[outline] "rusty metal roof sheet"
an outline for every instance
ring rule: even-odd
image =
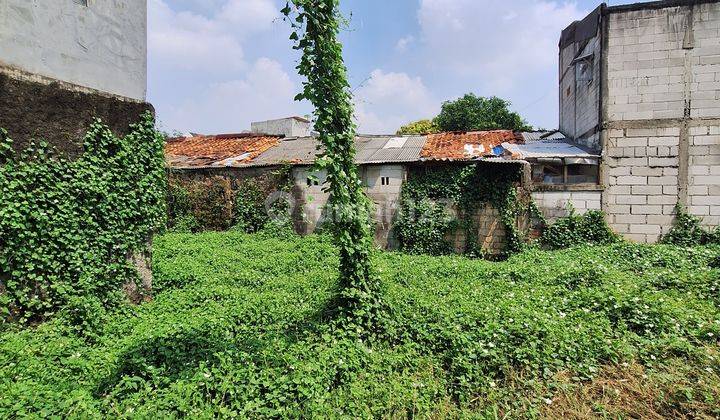
[[[514,159],[521,159],[528,160],[550,158],[583,159],[589,161],[596,161],[599,156],[588,151],[577,144],[569,140],[559,139],[543,139],[522,144],[516,144],[504,143],[502,146],[511,154]]]
[[[225,135],[183,137],[171,139],[166,143],[165,148],[166,159],[170,165],[177,168],[242,166],[248,164],[263,153],[279,143],[280,138],[276,136],[245,134],[223,134]]]
[[[521,135],[510,130],[494,130],[492,131],[464,132],[457,132],[433,134],[427,136],[427,140],[421,152],[420,157],[425,160],[471,160],[484,157],[498,156],[503,153],[501,145],[504,143],[522,143],[523,139]]]

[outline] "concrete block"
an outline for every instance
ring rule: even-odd
[[[676,204],[678,199],[676,195],[652,195],[647,197],[647,204],[652,205],[672,205]]]
[[[647,183],[647,177],[635,176],[621,176],[617,177],[617,184],[620,185],[646,185]]]
[[[647,223],[662,226],[667,226],[672,224],[674,220],[674,216],[662,215],[649,215],[651,216],[647,216]]]
[[[672,158],[662,157],[664,158],[656,157],[648,157],[648,165],[652,167],[662,167],[666,166],[675,167],[679,165],[678,158]]]
[[[691,214],[698,216],[706,216],[710,215],[710,207],[708,206],[688,206],[687,211]]]
[[[658,185],[641,185],[639,186],[632,186],[632,194],[635,195],[641,194],[650,195],[662,195],[662,186]]]
[[[649,176],[647,177],[656,176],[663,176],[663,168],[653,168],[641,166],[636,167],[628,168],[627,167],[615,168],[613,169],[625,169],[629,170],[632,175],[639,176]]]
[[[630,205],[635,204],[647,204],[647,196],[643,195],[619,195],[614,197],[616,204],[626,204]]]
[[[720,196],[693,196],[689,198],[693,206],[720,206]]]
[[[663,176],[661,177],[648,177],[648,184],[651,185],[661,186],[662,185],[669,185],[667,186],[677,185],[677,181],[678,182],[676,177],[668,176]]]
[[[661,229],[660,225],[654,225],[646,224],[644,225],[630,225],[630,233],[655,234],[661,234]]]
[[[607,214],[630,214],[631,212],[631,206],[629,205],[610,205],[610,204],[606,206],[605,210]]]
[[[663,207],[660,205],[632,205],[631,208],[631,214],[657,215],[663,214]]]
[[[675,185],[671,186],[663,186],[663,193],[664,195],[668,195],[677,196],[678,194],[678,187]]]
[[[678,145],[679,139],[676,137],[650,137],[648,140],[648,146],[673,146]]]
[[[697,146],[710,145],[720,145],[720,135],[713,135],[715,136],[707,135],[702,136],[696,136],[692,137],[692,144]]]

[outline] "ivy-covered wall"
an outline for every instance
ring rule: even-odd
[[[0,268],[0,329],[11,322],[38,322],[61,312],[73,323],[99,322],[99,313],[124,299],[123,286],[137,292],[143,293],[138,272],[131,259],[144,251],[154,232],[164,225],[166,212],[165,205],[166,176],[164,167],[163,138],[156,130],[153,115],[147,112],[139,123],[131,126],[126,136],[119,137],[97,119],[83,138],[84,153],[72,161],[45,142],[33,143],[21,153],[15,152],[12,141],[5,131],[0,131]]]
[[[261,230],[272,222],[276,222],[272,216],[274,214],[287,219],[287,225],[291,223],[288,202],[293,200],[293,191],[291,170],[290,166],[268,166],[249,168],[208,168],[189,170],[171,170],[169,174],[168,205],[168,228],[173,230],[197,232],[202,231],[222,231],[232,229],[238,229],[251,233]]]
[[[441,255],[455,252],[477,257],[511,253],[523,248],[527,238],[531,233],[530,224],[533,207],[528,192],[522,185],[523,168],[522,164],[468,163],[449,164],[443,163],[435,165],[419,165],[412,167],[402,191],[400,209],[395,226],[401,249],[408,252]]]

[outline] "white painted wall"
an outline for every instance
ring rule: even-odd
[[[145,100],[147,80],[147,0],[0,0],[0,65],[9,66],[31,73],[138,100]]]

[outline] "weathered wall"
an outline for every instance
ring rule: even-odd
[[[147,9],[146,0],[90,0],[86,1],[68,0],[1,0],[0,8],[0,65],[8,66],[59,80],[142,101],[146,98],[147,40]]]
[[[601,210],[601,205],[602,191],[535,191],[531,194],[533,199],[545,218],[551,222],[568,215],[568,207],[572,206],[578,214],[583,214],[589,210]]]
[[[610,226],[630,239],[642,242],[654,242],[672,226],[674,203],[685,204],[691,213],[701,217],[707,226],[716,226],[720,220],[720,200],[716,186],[720,183],[720,53],[720,2],[684,6],[613,12],[607,17],[606,68],[606,89],[603,113],[605,121],[603,135],[604,149],[603,180],[607,188],[603,197],[603,208],[608,214]]]
[[[375,243],[383,248],[396,249],[399,245],[392,230],[399,205],[402,186],[406,178],[406,170],[405,165],[393,164],[385,165],[366,165],[361,167],[361,172],[363,183],[366,187],[366,193],[373,204],[374,218],[376,222],[375,237]],[[389,181],[388,185],[382,185],[382,177],[386,177]]]
[[[251,122],[251,131],[254,133],[259,133],[273,135],[280,135],[288,137],[305,137],[311,135],[311,122],[292,117],[287,118],[255,122]]]
[[[122,135],[126,134],[131,123],[138,122],[141,115],[148,110],[155,112],[150,104],[128,100],[88,89],[81,88],[51,79],[16,71],[4,70],[0,68],[0,127],[6,129],[14,142],[14,147],[18,150],[25,149],[31,139],[44,139],[54,146],[61,152],[71,157],[79,155],[82,151],[83,138],[94,118],[98,117],[117,134]]]
[[[574,139],[579,143],[593,150],[600,150],[599,138],[600,125],[601,28],[598,24],[600,15],[594,12],[581,22],[575,23],[564,32],[560,47],[559,65],[560,95],[560,130],[567,136]]]

